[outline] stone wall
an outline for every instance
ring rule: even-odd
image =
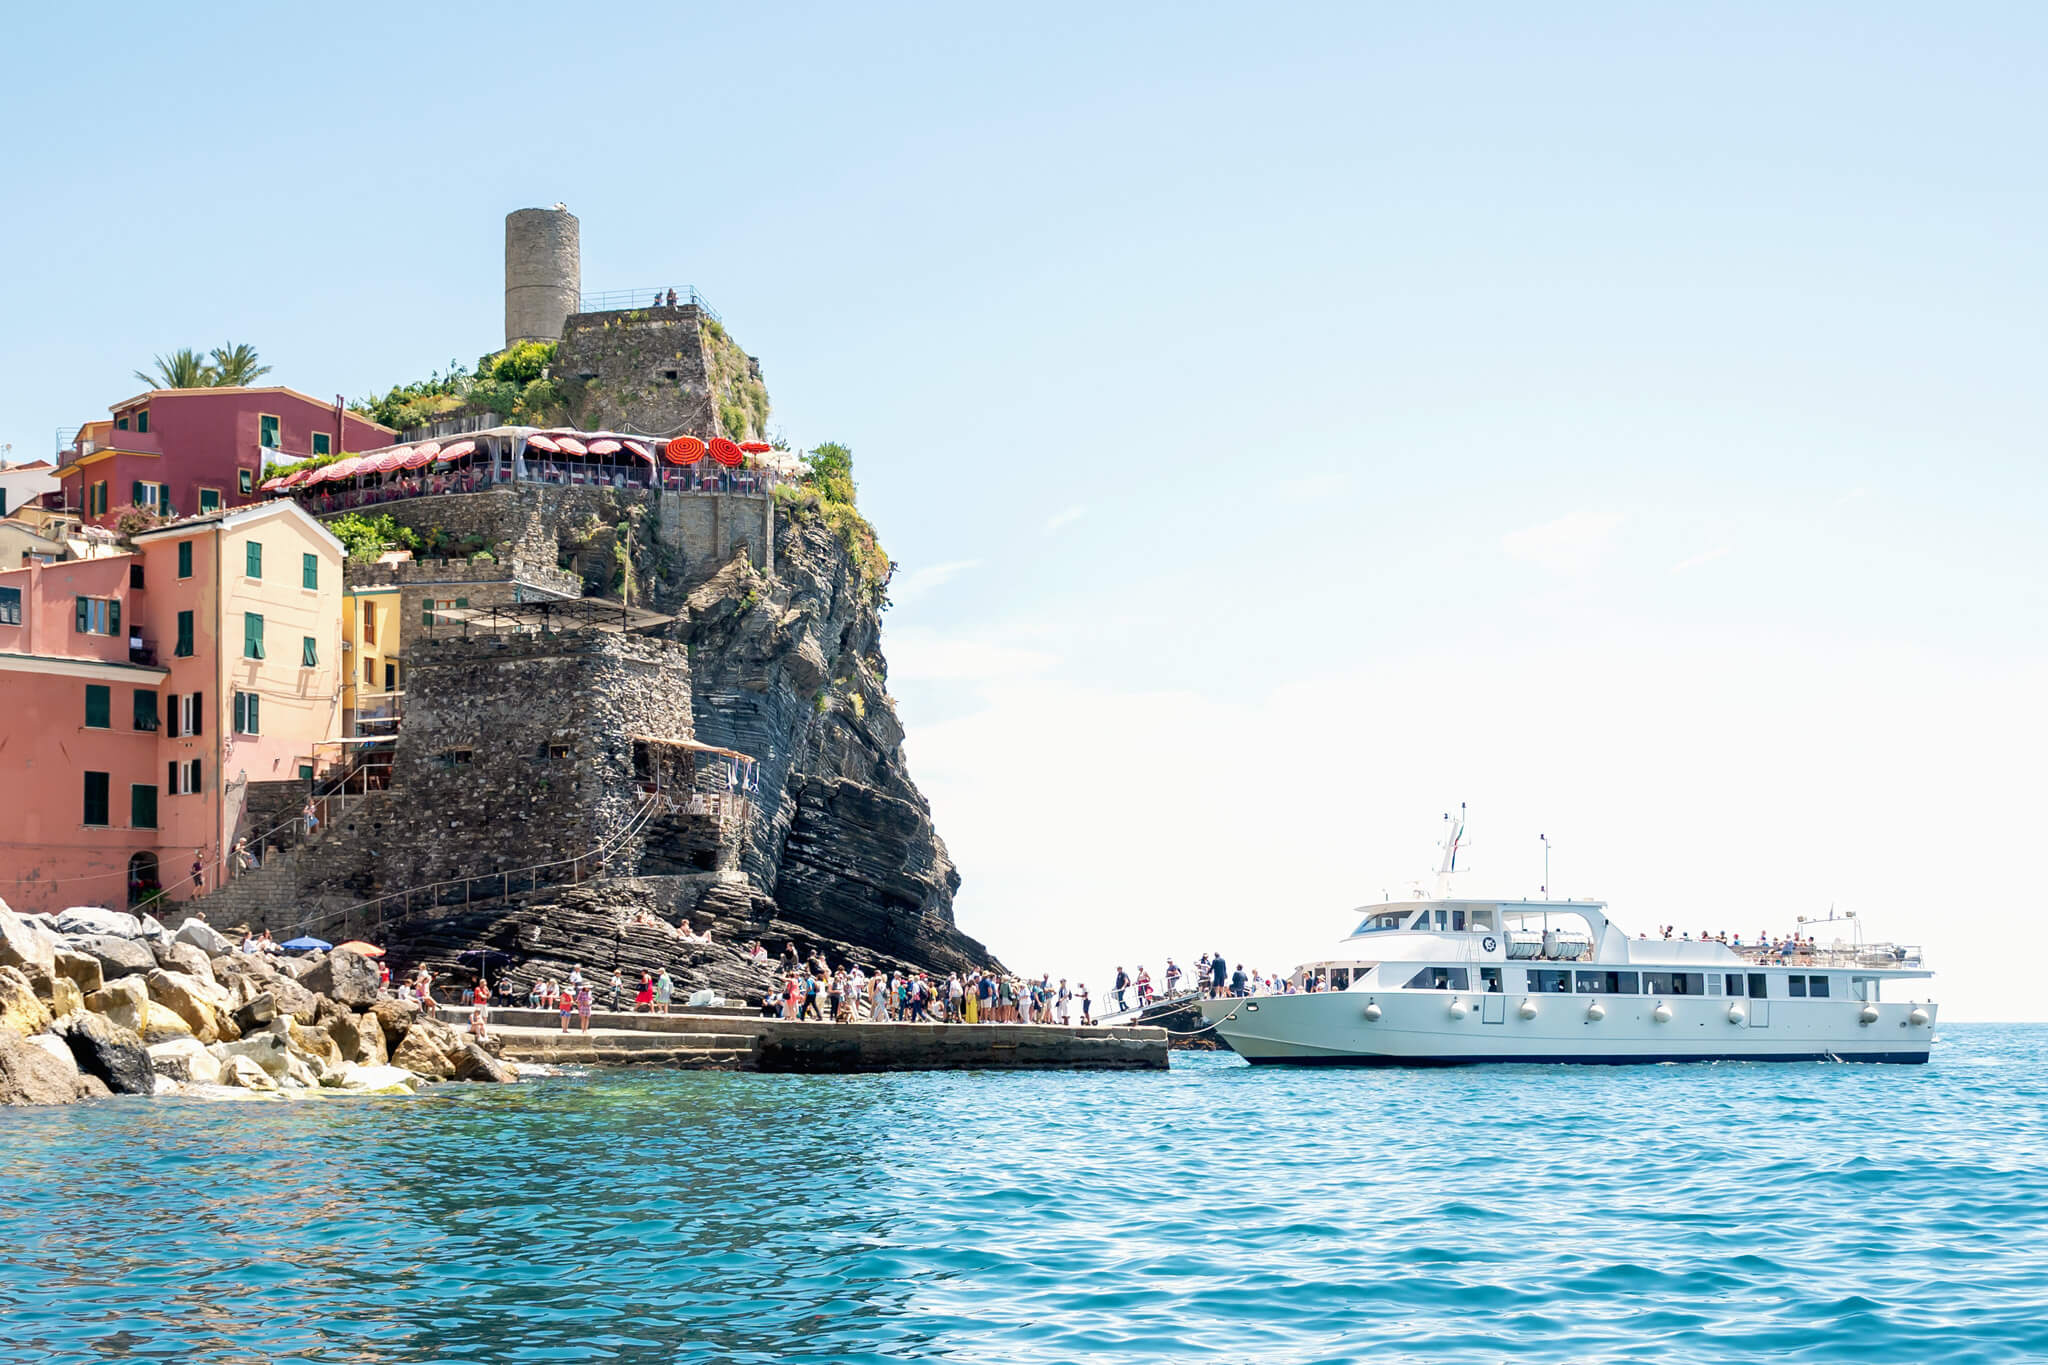
[[[572,315],[566,319],[551,375],[564,395],[575,424],[586,430],[628,430],[662,435],[693,434],[706,439],[724,433],[739,441],[764,438],[769,404],[757,362],[744,354],[716,321],[694,305]]]

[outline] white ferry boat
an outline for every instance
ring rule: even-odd
[[[1915,946],[1846,942],[1735,946],[1721,941],[1631,937],[1608,919],[1604,902],[1453,899],[1447,894],[1462,835],[1462,819],[1451,828],[1436,895],[1370,905],[1333,957],[1298,967],[1291,980],[1299,992],[1201,1001],[1202,1015],[1222,1040],[1253,1064],[1454,1065],[1497,1062],[1610,1064],[1732,1060],[1926,1063],[1939,1010],[1914,984],[1932,978]]]

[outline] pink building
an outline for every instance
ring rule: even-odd
[[[93,524],[108,525],[126,508],[138,504],[160,516],[203,515],[255,502],[265,463],[293,461],[340,450],[366,450],[392,444],[395,431],[283,386],[154,390],[114,405],[112,418],[84,426],[57,468],[65,504]]]
[[[309,776],[316,745],[340,732],[342,546],[316,520],[288,500],[173,523],[136,536],[132,554],[0,571],[0,855],[0,895],[18,909],[55,910],[78,904],[121,905],[159,887],[174,900],[192,895],[195,860],[209,890],[228,871],[248,783]]]

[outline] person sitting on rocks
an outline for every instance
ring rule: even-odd
[[[759,963],[766,960],[768,955],[765,949],[757,939],[750,944],[748,951],[748,960]]]

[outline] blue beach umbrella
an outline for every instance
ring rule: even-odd
[[[323,940],[308,936],[302,936],[285,942],[279,945],[284,950],[297,952],[330,950],[333,945]]]

